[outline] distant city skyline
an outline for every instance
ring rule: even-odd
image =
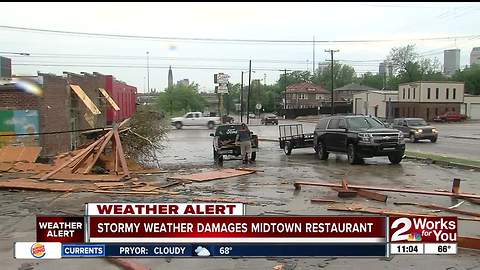
[[[472,48],[480,46],[477,23],[480,12],[480,3],[432,3],[274,3],[237,3],[116,3],[114,14],[110,3],[0,3],[0,10],[9,10],[0,16],[0,55],[12,58],[12,73],[19,75],[35,75],[37,71],[60,74],[64,71],[112,74],[135,86],[142,92],[146,89],[145,83],[147,58],[144,52],[149,51],[149,84],[151,89],[162,91],[169,86],[168,71],[170,65],[176,79],[186,78],[200,85],[200,91],[214,91],[213,74],[221,72],[229,74],[231,83],[239,83],[241,71],[248,71],[248,60],[252,60],[252,69],[258,71],[252,75],[252,80],[266,78],[269,84],[277,81],[283,69],[312,71],[314,60],[316,67],[329,58],[324,49],[338,49],[334,59],[354,67],[358,76],[367,72],[378,73],[380,64],[392,48],[416,43],[417,52],[426,57],[436,57],[443,63],[443,50],[460,49],[460,68],[469,65]],[[9,28],[4,26],[91,33],[86,35]],[[82,15],[82,20],[71,20],[71,10]],[[37,18],[42,13],[41,20],[30,21],[24,18]],[[315,36],[315,59],[313,59],[313,40]],[[96,33],[127,36],[101,36]],[[447,39],[431,39],[437,37],[450,37]],[[156,18],[155,24],[151,24],[151,18]],[[158,16],[158,10],[162,10],[162,16]],[[244,20],[247,13],[250,19]]]

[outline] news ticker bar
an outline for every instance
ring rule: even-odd
[[[69,258],[92,257],[328,257],[332,256],[345,257],[388,257],[387,243],[351,244],[230,244],[201,244],[114,244],[110,243],[96,244],[70,244],[50,242],[48,243],[26,242],[17,242],[15,245],[15,259],[52,259]]]

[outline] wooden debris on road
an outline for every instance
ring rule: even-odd
[[[84,181],[105,182],[118,182],[122,180],[124,176],[122,175],[117,175],[99,174],[95,175],[91,174],[90,175],[84,174],[59,173],[58,173],[50,177],[50,179],[60,180],[71,181]],[[30,177],[28,178],[36,179],[40,179],[46,174],[38,174]]]
[[[255,173],[255,171],[249,171],[234,169],[222,169],[220,170],[203,172],[187,175],[178,175],[171,177],[170,178],[170,179],[181,180],[188,180],[198,182],[208,181],[227,178],[245,175]]]
[[[464,248],[480,250],[480,238],[466,237],[459,236],[457,242],[457,243],[460,248]]]
[[[44,182],[39,182],[35,180],[29,179],[25,179],[19,178],[21,179],[14,179],[10,180],[0,181],[0,189],[9,189],[32,190],[38,190],[60,192],[83,191],[88,191],[95,190],[95,186],[91,184],[78,184],[66,183]]]
[[[382,191],[389,192],[410,193],[428,195],[447,196],[452,197],[465,198],[480,199],[480,195],[476,194],[464,193],[440,192],[441,191],[429,191],[413,189],[408,189],[381,187],[373,186],[353,185],[349,185],[349,188],[369,190]],[[295,190],[300,190],[302,185],[313,186],[333,187],[342,188],[342,185],[332,183],[320,182],[312,182],[298,181],[294,183]]]

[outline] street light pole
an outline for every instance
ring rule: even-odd
[[[239,122],[243,123],[243,115],[244,111],[243,102],[244,104],[243,97],[244,88],[243,85],[243,76],[244,72],[242,70],[241,73],[241,82],[240,99],[240,119],[241,121]]]
[[[251,84],[251,60],[249,60],[249,81],[247,97],[247,106],[246,110],[247,116],[247,124],[249,124],[249,110],[250,100]]]
[[[146,52],[147,58],[147,89],[148,87],[147,92],[147,93],[150,92],[149,79],[149,53],[148,51]]]
[[[325,52],[330,52],[331,56],[331,60],[330,58],[331,64],[331,115],[334,115],[335,112],[334,107],[334,60],[333,58],[334,52],[338,52],[340,50],[336,50],[328,49],[330,50],[325,50]]]

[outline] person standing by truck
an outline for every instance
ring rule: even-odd
[[[244,164],[247,164],[249,161],[249,155],[251,152],[251,135],[250,131],[245,123],[243,123],[238,131],[235,142],[236,143],[240,145],[241,154],[243,161]]]

